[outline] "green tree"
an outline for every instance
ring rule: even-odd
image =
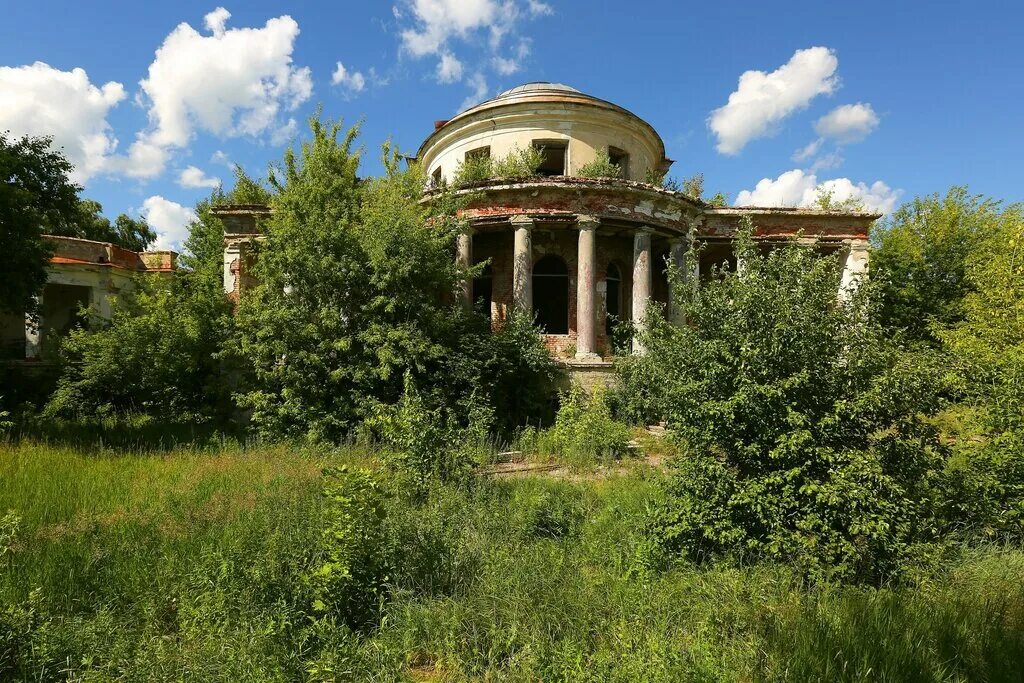
[[[270,179],[275,191],[265,241],[258,245],[254,274],[259,284],[242,296],[238,311],[242,353],[255,374],[255,386],[239,398],[251,411],[256,428],[268,434],[334,441],[344,437],[382,405],[395,405],[403,395],[407,376],[430,407],[452,411],[457,422],[466,424],[474,402],[490,402],[485,388],[500,387],[499,397],[509,391],[509,373],[533,367],[534,373],[515,376],[528,396],[548,367],[536,368],[536,335],[529,346],[496,363],[493,349],[504,348],[519,328],[512,326],[510,336],[492,335],[485,319],[456,305],[453,294],[459,281],[474,273],[458,271],[452,255],[455,237],[462,225],[456,214],[458,199],[444,191],[427,205],[421,202],[425,177],[416,165],[401,171],[397,151],[384,147],[385,176],[363,182],[356,177],[360,154],[354,149],[358,128],[343,134],[339,123],[311,120],[312,138],[298,150],[290,149]],[[515,411],[502,405],[499,415]]]
[[[0,132],[0,273],[0,311],[17,314],[35,311],[35,296],[46,282],[46,266],[53,249],[41,238],[46,229],[72,229],[78,216],[78,194],[80,188],[68,179],[73,167],[60,150],[53,150],[50,137],[24,137],[12,140],[7,132]]]
[[[1002,211],[998,202],[980,195],[971,195],[966,187],[953,186],[944,197],[937,194],[916,198],[901,207],[882,223],[876,234],[876,247],[872,254],[870,269],[871,279],[876,282],[881,305],[879,311],[882,324],[888,328],[905,330],[910,338],[936,344],[934,327],[955,324],[964,319],[964,298],[974,288],[968,273],[968,261],[974,245],[1003,221]]]
[[[58,385],[46,409],[49,414],[76,417],[89,417],[135,412],[166,420],[191,420],[225,422],[233,415],[232,389],[244,376],[237,362],[235,322],[231,304],[222,290],[223,223],[210,210],[217,203],[264,203],[269,197],[267,190],[238,169],[235,187],[226,194],[220,187],[196,205],[197,220],[192,223],[181,259],[182,269],[166,277],[138,276],[132,289],[123,293],[114,303],[110,321],[94,319],[88,329],[75,330],[62,344],[63,369]]]
[[[624,387],[643,417],[665,419],[686,453],[673,463],[665,503],[652,518],[651,533],[656,551],[699,559],[720,556],[794,561],[812,576],[872,581],[896,571],[912,543],[928,534],[927,482],[942,464],[935,431],[922,419],[939,407],[940,374],[937,363],[925,352],[906,353],[869,316],[867,286],[848,297],[838,297],[839,263],[794,243],[762,255],[750,237],[749,224],[737,243],[744,268],[738,272],[714,271],[711,281],[699,284],[673,271],[674,298],[688,324],[675,327],[652,312],[643,341],[648,352],[624,365]]]
[[[157,235],[144,219],[131,217],[126,214],[120,214],[113,223],[102,214],[101,203],[88,199],[78,201],[78,218],[71,226],[55,226],[47,230],[52,234],[112,243],[123,248],[135,251],[144,251],[156,240]]]
[[[998,218],[987,222],[985,232],[973,246],[968,257],[967,272],[970,288],[961,303],[962,321],[936,332],[955,362],[965,399],[980,417],[980,438],[969,439],[950,475],[957,490],[946,499],[961,526],[968,526],[985,534],[1013,538],[1018,541],[1024,536],[1024,204],[1015,204],[998,210]]]

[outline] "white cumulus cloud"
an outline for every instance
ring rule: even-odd
[[[528,7],[531,14],[535,16],[544,16],[553,14],[554,11],[550,4],[536,0],[528,0]]]
[[[401,34],[403,48],[415,57],[439,54],[448,40],[453,37],[465,37],[469,32],[484,27],[489,27],[498,23],[500,6],[496,0],[412,0],[410,8],[417,21],[417,27],[403,30]]]
[[[831,191],[834,200],[840,202],[852,198],[862,202],[867,209],[887,214],[893,210],[902,192],[891,188],[883,181],[876,181],[870,185],[860,182],[855,184],[848,178],[831,179],[819,182],[816,174],[797,169],[784,172],[776,179],[765,178],[758,182],[753,190],[743,190],[738,194],[735,204],[739,206],[784,207],[807,207],[814,206],[820,191]]]
[[[787,63],[769,73],[756,70],[747,71],[740,76],[737,89],[729,96],[727,104],[713,111],[708,118],[708,125],[717,138],[717,150],[724,154],[738,154],[749,141],[771,134],[779,123],[795,112],[806,107],[817,96],[834,92],[838,85],[837,69],[838,61],[834,51],[825,47],[814,47],[796,51]]]
[[[860,141],[869,135],[879,124],[879,118],[870,104],[857,103],[838,106],[821,118],[815,124],[815,130],[820,136],[833,139],[840,144],[847,144]]]
[[[336,85],[340,85],[351,92],[357,93],[362,91],[365,87],[366,80],[363,74],[358,71],[350,71],[344,66],[342,62],[337,61],[335,70],[332,75],[332,84]]]
[[[142,215],[158,235],[156,242],[153,248],[159,250],[171,249],[180,250],[182,244],[189,234],[189,224],[198,219],[196,214],[189,208],[156,194],[147,198],[144,202],[141,211]]]
[[[488,85],[486,79],[482,73],[476,72],[467,79],[467,83],[472,88],[472,92],[464,99],[460,106],[460,111],[465,110],[481,102],[487,98],[488,92]]]
[[[460,80],[463,74],[463,63],[451,53],[446,52],[441,54],[437,69],[437,80],[441,83],[451,83]]]
[[[190,165],[179,173],[178,183],[181,187],[190,189],[201,188],[217,188],[221,183],[219,178],[206,175],[204,171],[193,165]]]
[[[486,36],[485,59],[474,60],[476,64],[488,64],[498,75],[509,75],[520,70],[522,61],[529,53],[529,41],[521,36],[518,29],[522,21],[552,14],[554,10],[548,3],[533,0],[405,0],[403,8],[393,7],[395,19],[410,25],[400,31],[402,52],[415,58],[436,57],[438,61],[436,72],[437,80],[442,83],[453,83],[461,80],[474,89],[477,83],[472,76],[465,77],[465,64],[471,61],[456,55],[456,43],[461,40],[464,45],[482,45]],[[504,48],[506,42],[515,45],[510,51]]]
[[[186,147],[197,130],[225,137],[258,136],[274,132],[282,126],[282,113],[296,108],[310,97],[312,90],[311,70],[293,65],[292,53],[299,30],[298,24],[288,15],[269,19],[262,28],[226,28],[229,11],[219,7],[205,16],[204,24],[212,35],[203,35],[187,23],[181,23],[165,38],[148,70],[148,76],[139,83],[142,89],[139,99],[148,109],[151,128],[140,134],[129,152],[128,174],[147,177],[159,174],[168,158],[168,149]]]
[[[824,143],[824,138],[818,138],[793,154],[792,160],[796,162],[802,162],[816,155]]]
[[[109,111],[125,98],[125,90],[121,83],[111,81],[101,86],[92,84],[86,71],[80,68],[62,71],[42,62],[30,65],[0,68],[0,131],[9,130],[13,135],[52,136],[55,147],[62,147],[65,154],[75,168],[71,177],[77,182],[83,182],[108,169],[118,142],[106,119]]]

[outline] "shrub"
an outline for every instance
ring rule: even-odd
[[[378,614],[392,570],[392,550],[387,531],[384,489],[369,470],[354,470],[341,466],[324,471],[323,495],[326,501],[324,512],[325,527],[319,560],[308,575],[313,600],[312,607],[314,613],[334,618],[356,628],[371,624]]]
[[[238,398],[242,406],[251,409],[255,428],[269,437],[291,436],[334,443],[349,437],[379,406],[394,405],[402,398],[407,374],[420,392],[424,410],[443,410],[455,426],[466,427],[479,399],[498,392],[491,406],[502,419],[514,419],[529,403],[546,371],[537,361],[539,339],[517,350],[511,344],[524,338],[523,325],[513,322],[506,333],[493,334],[488,321],[477,313],[464,311],[451,297],[461,278],[473,275],[458,269],[450,253],[457,234],[465,227],[457,214],[461,199],[449,191],[435,195],[428,206],[420,202],[424,186],[421,168],[400,169],[401,155],[389,146],[384,151],[385,176],[364,183],[357,176],[356,128],[341,137],[341,125],[312,119],[313,139],[300,150],[288,151],[280,178],[271,178],[277,191],[265,241],[259,246],[254,269],[258,284],[243,295],[237,311],[242,353],[254,371],[253,387]],[[514,396],[521,387],[526,400]]]
[[[598,388],[590,395],[578,385],[574,384],[561,398],[561,404],[552,427],[540,439],[541,449],[565,458],[572,464],[584,464],[621,457],[627,452],[630,435],[630,428],[612,418],[604,390]]]
[[[676,327],[652,313],[643,340],[648,353],[622,364],[626,396],[636,396],[632,412],[666,420],[685,450],[673,465],[667,488],[667,502],[653,515],[649,529],[658,551],[700,560],[718,556],[794,561],[813,577],[871,581],[898,573],[900,562],[914,542],[930,539],[933,512],[929,501],[944,451],[924,417],[938,410],[943,381],[940,361],[928,353],[904,351],[874,322],[867,307],[869,286],[838,297],[838,261],[793,244],[762,255],[751,239],[748,227],[738,239],[738,257],[745,264],[741,272],[715,271],[711,280],[700,285],[673,272],[674,299],[688,323]]]
[[[133,291],[123,293],[114,304],[110,322],[94,318],[89,329],[74,329],[61,345],[62,374],[45,410],[46,415],[82,418],[139,412],[165,420],[226,421],[231,415],[230,378],[234,367],[221,355],[234,331],[230,303],[221,291],[203,290],[187,271],[168,278],[137,277]]]
[[[976,287],[969,274],[971,253],[987,235],[1004,231],[1016,221],[1012,211],[1004,211],[998,202],[980,195],[971,195],[966,187],[953,186],[942,196],[936,194],[916,198],[902,206],[882,223],[876,233],[876,247],[872,253],[870,268],[871,276],[877,287],[880,304],[879,313],[883,326],[896,330],[905,330],[911,338],[934,344],[937,340],[932,326],[955,324],[965,318],[964,299]]]
[[[515,528],[525,539],[544,538],[557,540],[570,535],[578,530],[583,518],[582,507],[578,490],[568,484],[531,480],[516,488],[512,498],[508,503],[513,515]]]
[[[472,185],[476,183],[488,180],[494,176],[492,159],[488,156],[478,156],[469,157],[459,163],[454,177],[453,184],[456,188]]]
[[[532,145],[524,148],[516,146],[504,157],[493,162],[493,177],[501,179],[507,179],[511,180],[535,177],[538,169],[543,161],[542,151]]]
[[[395,405],[378,405],[372,417],[368,422],[388,449],[384,455],[386,465],[405,477],[416,490],[425,494],[431,482],[465,481],[478,459],[474,448],[476,444],[464,438],[474,429],[461,430],[457,427],[450,411],[442,407],[435,408],[428,405],[410,378],[407,374],[404,394]]]
[[[596,158],[583,166],[578,170],[577,175],[584,178],[622,178],[622,169],[619,165],[612,163],[606,149],[602,149],[597,152]]]

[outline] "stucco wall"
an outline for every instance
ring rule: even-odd
[[[534,102],[527,104],[512,104],[449,123],[434,142],[423,153],[421,160],[430,175],[440,166],[444,179],[451,181],[467,152],[489,145],[491,158],[503,158],[516,148],[527,148],[537,140],[555,140],[567,142],[567,175],[574,175],[582,166],[593,161],[599,151],[614,147],[629,154],[627,178],[642,181],[649,170],[656,169],[661,162],[661,147],[655,135],[634,117],[619,111],[568,103],[539,104]]]

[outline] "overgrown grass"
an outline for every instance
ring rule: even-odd
[[[996,548],[959,554],[945,568],[923,573],[916,584],[872,589],[806,585],[785,565],[697,568],[683,563],[656,574],[640,569],[647,509],[661,496],[660,472],[637,464],[628,474],[590,481],[476,479],[468,486],[435,486],[415,500],[390,484],[386,522],[394,572],[378,623],[356,632],[342,625],[344,615],[322,615],[311,608],[308,572],[322,563],[324,504],[320,467],[345,463],[377,469],[377,454],[363,449],[301,451],[285,447],[181,448],[162,454],[26,444],[0,445],[0,680],[452,680],[688,681],[693,680],[1020,681],[1024,645],[1024,552]]]

